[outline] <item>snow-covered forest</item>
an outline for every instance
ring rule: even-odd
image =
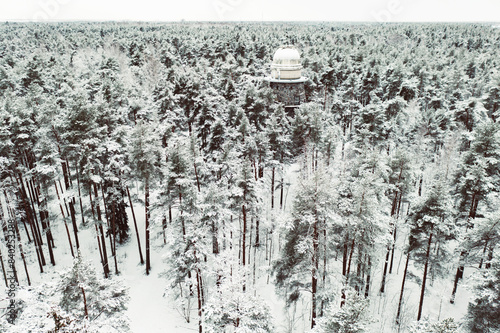
[[[500,40],[500,29],[487,24],[167,23],[1,23],[0,28],[0,232],[0,332],[241,332],[344,332],[500,332],[500,172]],[[292,112],[285,112],[266,81],[274,53],[281,45],[293,45],[301,52],[306,100]]]

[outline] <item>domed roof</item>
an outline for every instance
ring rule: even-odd
[[[288,45],[290,46],[283,46],[278,49],[275,53],[273,59],[273,64],[278,65],[300,65],[300,55],[298,51],[295,47]]]
[[[280,47],[275,53],[273,58],[273,62],[271,66],[272,73],[271,76],[275,79],[299,79],[301,76],[301,70],[302,68],[300,55],[297,49],[293,46],[288,45]]]

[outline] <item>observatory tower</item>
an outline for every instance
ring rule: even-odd
[[[305,95],[304,82],[308,79],[301,76],[302,68],[300,55],[296,48],[292,46],[282,46],[275,52],[271,68],[271,77],[269,78],[270,86],[274,91],[278,100],[276,101],[284,104],[286,112],[290,113],[302,103],[305,102]]]

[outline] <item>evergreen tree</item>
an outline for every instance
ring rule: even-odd
[[[475,288],[476,294],[472,302],[469,303],[467,319],[467,325],[470,332],[477,333],[481,332],[488,333],[498,332],[500,329],[500,319],[498,315],[500,308],[500,292],[498,288],[500,281],[500,265],[499,261],[495,259],[491,264],[491,268],[479,272],[476,276],[479,279],[476,281]]]

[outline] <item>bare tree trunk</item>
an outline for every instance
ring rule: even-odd
[[[150,217],[149,204],[149,180],[147,177],[145,180],[145,226],[146,258],[146,275],[149,275],[149,272],[151,268],[150,257],[150,240],[149,221]]]
[[[365,286],[365,290],[364,297],[367,298],[368,298],[370,289],[371,275],[371,258],[368,254],[368,262],[367,273],[367,277]]]
[[[202,333],[202,302],[203,304],[202,295],[202,288],[201,283],[202,285],[202,280],[199,267],[194,268],[196,272],[197,286],[197,292],[198,312],[198,316],[199,320],[198,323],[199,333]],[[196,265],[198,265],[198,260],[196,254],[196,247],[194,250],[194,257]]]
[[[317,302],[316,296],[317,298],[317,281],[318,283],[317,274],[319,266],[319,238],[318,225],[318,221],[317,216],[313,226],[313,243],[312,266],[312,272],[311,270],[312,277],[311,286],[312,293],[311,306],[312,310],[311,319],[311,328],[315,327],[317,314],[316,312]]]
[[[410,252],[408,251],[406,261],[405,268],[404,270],[402,283],[399,300],[397,313],[396,318],[396,325],[400,326],[400,319],[402,303],[404,291],[405,284],[407,275],[408,267],[410,256]]]
[[[20,252],[24,267],[27,279],[28,285],[29,286],[31,286],[31,283],[29,274],[28,269],[24,252],[22,248],[22,247],[20,240],[18,244]],[[2,264],[3,266],[3,263]]]
[[[33,237],[35,251],[37,255],[37,259],[39,264],[40,272],[43,273],[43,265],[44,265],[42,260],[43,254],[41,246],[38,240],[38,236],[35,230],[32,212],[30,208],[27,203],[27,198],[25,189],[21,177],[19,180],[19,191],[24,208],[26,213],[26,217],[30,226]],[[6,191],[3,192],[8,203],[8,199]]]
[[[58,189],[57,184],[58,183],[54,181],[54,183],[58,200],[59,200],[59,204],[61,212],[66,231],[72,256],[74,258],[75,256],[73,248],[70,234],[69,229],[66,222],[66,219],[62,205],[60,200],[61,200]]]
[[[130,206],[134,223],[135,230],[137,238],[138,247],[140,258],[140,263],[143,264],[144,264],[144,260],[143,258],[141,246],[140,239],[138,231],[137,223],[136,219],[133,205],[130,194],[128,186],[126,188]]]
[[[242,206],[243,225],[242,230],[242,242],[241,249],[242,253],[241,257],[243,269],[245,267],[246,253],[246,237],[247,221],[246,208],[244,203]],[[243,282],[243,292],[244,290],[245,292],[246,288],[245,282]]]
[[[103,260],[102,262],[105,278],[109,278],[109,269],[107,253],[105,241],[105,235],[103,229],[103,224],[98,196],[98,193],[97,184],[94,183],[94,191],[96,210],[99,227],[100,236],[101,238],[101,246],[103,254]]]
[[[420,299],[418,312],[417,321],[421,320],[421,315],[423,306],[423,302],[425,293],[425,288],[427,276],[429,260],[431,246],[433,235],[433,231],[434,225],[432,225],[431,232],[429,237],[427,249],[426,254],[426,259],[424,269],[422,284],[421,289]]]
[[[385,259],[384,265],[383,274],[381,282],[380,293],[384,293],[385,289],[386,274],[387,274],[388,265],[390,254],[390,247],[388,246]]]
[[[280,208],[282,211],[283,207],[283,203],[284,191],[284,179],[282,175],[281,180],[280,197]]]
[[[113,239],[112,240],[112,251],[114,259],[115,269],[115,274],[118,275],[119,273],[117,261],[116,248],[116,233],[115,214],[115,204],[116,203],[112,202],[111,222],[112,234]]]
[[[47,244],[48,247],[50,260],[52,265],[55,266],[55,260],[53,251],[52,244],[53,243],[51,237],[52,237],[50,229],[48,220],[49,216],[47,208],[47,199],[48,198],[44,197],[39,205],[39,212],[43,230],[46,236]]]
[[[271,209],[274,209],[274,195],[275,173],[275,169],[274,165],[272,169],[271,186]]]
[[[255,242],[254,246],[257,247],[261,246],[260,245],[260,231],[259,226],[260,228],[260,222],[258,218],[256,218],[255,233]]]
[[[77,163],[74,164],[76,164],[75,166],[77,177],[77,183],[79,199],[79,203],[81,212],[82,225],[85,225],[85,221],[83,207],[81,192],[80,180],[79,173],[79,169]]]
[[[88,318],[88,310],[86,296],[85,292],[83,287],[80,287],[81,289],[84,305],[84,316],[87,320]]]
[[[1,247],[0,250],[0,260],[2,271],[4,278],[6,288],[8,288],[8,282],[5,269],[4,263],[1,251]]]

